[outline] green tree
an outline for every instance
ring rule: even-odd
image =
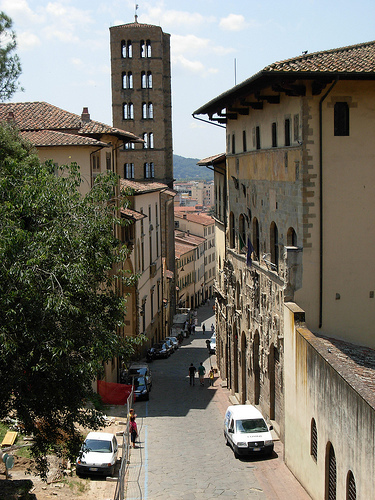
[[[21,66],[19,58],[15,52],[17,44],[16,39],[16,35],[12,28],[13,22],[2,10],[0,13],[0,100],[2,101],[9,100],[19,87],[18,80],[21,73]]]
[[[102,414],[89,404],[93,397],[92,383],[102,368],[104,362],[117,355],[128,357],[133,354],[135,341],[120,338],[116,330],[123,322],[125,311],[124,299],[116,293],[116,284],[122,279],[126,285],[132,285],[136,277],[121,273],[121,263],[126,256],[126,250],[114,236],[113,225],[122,223],[112,202],[117,179],[113,174],[107,174],[99,177],[90,193],[83,197],[78,191],[80,180],[79,168],[75,164],[63,168],[58,177],[52,162],[41,165],[30,144],[23,141],[13,127],[4,124],[0,129],[0,371],[1,382],[0,403],[0,418],[10,414],[20,419],[26,432],[35,434],[35,443],[32,449],[42,476],[46,470],[45,455],[52,450],[75,457],[80,443],[79,425],[96,429],[103,423]]]

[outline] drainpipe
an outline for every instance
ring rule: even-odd
[[[322,106],[323,102],[339,80],[339,76],[337,76],[335,81],[332,84],[328,90],[322,97],[319,102],[319,168],[320,184],[319,188],[320,202],[320,215],[319,219],[320,223],[320,258],[319,281],[320,279],[319,288],[319,328],[323,327],[322,326],[322,319],[323,297],[323,142],[322,119]]]

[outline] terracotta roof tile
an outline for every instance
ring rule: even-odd
[[[186,244],[200,245],[206,241],[206,238],[191,234],[192,233],[190,233],[177,230],[175,232],[175,241],[178,241],[179,243]]]
[[[167,190],[168,186],[165,184],[154,182],[139,182],[120,178],[120,186],[123,190],[129,188],[134,190],[136,194],[140,194],[150,192],[156,191]]]
[[[37,131],[28,131],[20,132],[21,136],[25,138],[30,141],[33,145],[37,147],[60,146],[72,146],[76,145],[79,146],[83,145],[104,146],[108,145],[106,143],[89,137],[84,137],[74,134],[65,133],[56,131],[46,130],[41,130]]]
[[[355,345],[345,341],[317,335],[304,328],[300,328],[299,331],[305,338],[327,361],[343,378],[352,388],[366,400],[371,407],[375,409],[375,350],[364,346]]]
[[[17,103],[0,103],[0,121],[7,121],[10,112],[12,114],[14,123],[21,131],[54,130],[84,135],[93,135],[110,134],[134,140],[138,142],[143,142],[140,138],[129,132],[112,127],[93,120],[83,121],[81,116],[67,111],[45,102],[19,102]]]
[[[226,154],[224,153],[219,153],[221,154],[214,155],[203,159],[198,162],[197,161],[197,165],[206,166],[211,165],[215,163],[218,163],[226,160]]]
[[[214,219],[210,216],[206,214],[201,213],[199,214],[189,214],[191,213],[185,214],[175,213],[175,217],[179,219],[185,219],[188,221],[197,223],[205,226],[214,224]],[[186,217],[183,216],[186,215]]]
[[[147,217],[146,216],[146,215],[142,213],[132,209],[128,208],[121,208],[121,214],[122,214],[127,218],[129,218],[135,221],[141,220]]]
[[[329,72],[338,73],[342,72],[347,73],[375,73],[375,41],[334,49],[308,54],[277,62],[265,67],[263,71],[278,72]]]

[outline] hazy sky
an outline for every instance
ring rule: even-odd
[[[375,40],[375,0],[289,0],[285,2],[278,0],[148,0],[138,0],[138,21],[162,26],[163,31],[171,34],[172,62],[172,94],[174,153],[188,157],[202,158],[225,151],[225,139],[223,129],[192,119],[193,111],[235,84],[235,59],[236,63],[236,82],[240,83],[273,62],[297,56],[306,50],[313,52]],[[23,69],[21,83],[25,91],[14,96],[13,101],[44,101],[80,115],[83,106],[88,106],[91,118],[112,125],[110,67],[109,27],[134,21],[135,2],[128,0],[62,0],[58,1],[30,0],[0,0],[0,9],[12,17],[18,40],[18,51]]]

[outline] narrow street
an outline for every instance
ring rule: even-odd
[[[216,356],[209,357],[205,340],[211,336],[211,325],[214,321],[212,306],[202,306],[198,311],[198,323],[195,334],[186,339],[175,353],[167,360],[157,360],[150,364],[153,378],[153,385],[149,401],[135,403],[139,433],[137,448],[131,450],[126,500],[155,500],[159,498],[166,500],[205,500],[222,498],[285,500],[306,500],[310,498],[284,464],[282,458],[283,451],[281,441],[275,441],[275,453],[271,459],[247,458],[235,459],[233,452],[225,443],[223,436],[223,422],[225,410],[229,404],[229,391],[219,385],[221,380],[216,377],[214,387],[210,387],[206,377],[204,389],[196,378],[194,387],[189,385],[188,368],[191,362],[197,367],[203,361],[207,376],[211,365],[216,368]],[[202,333],[201,322],[206,325],[206,334]]]

